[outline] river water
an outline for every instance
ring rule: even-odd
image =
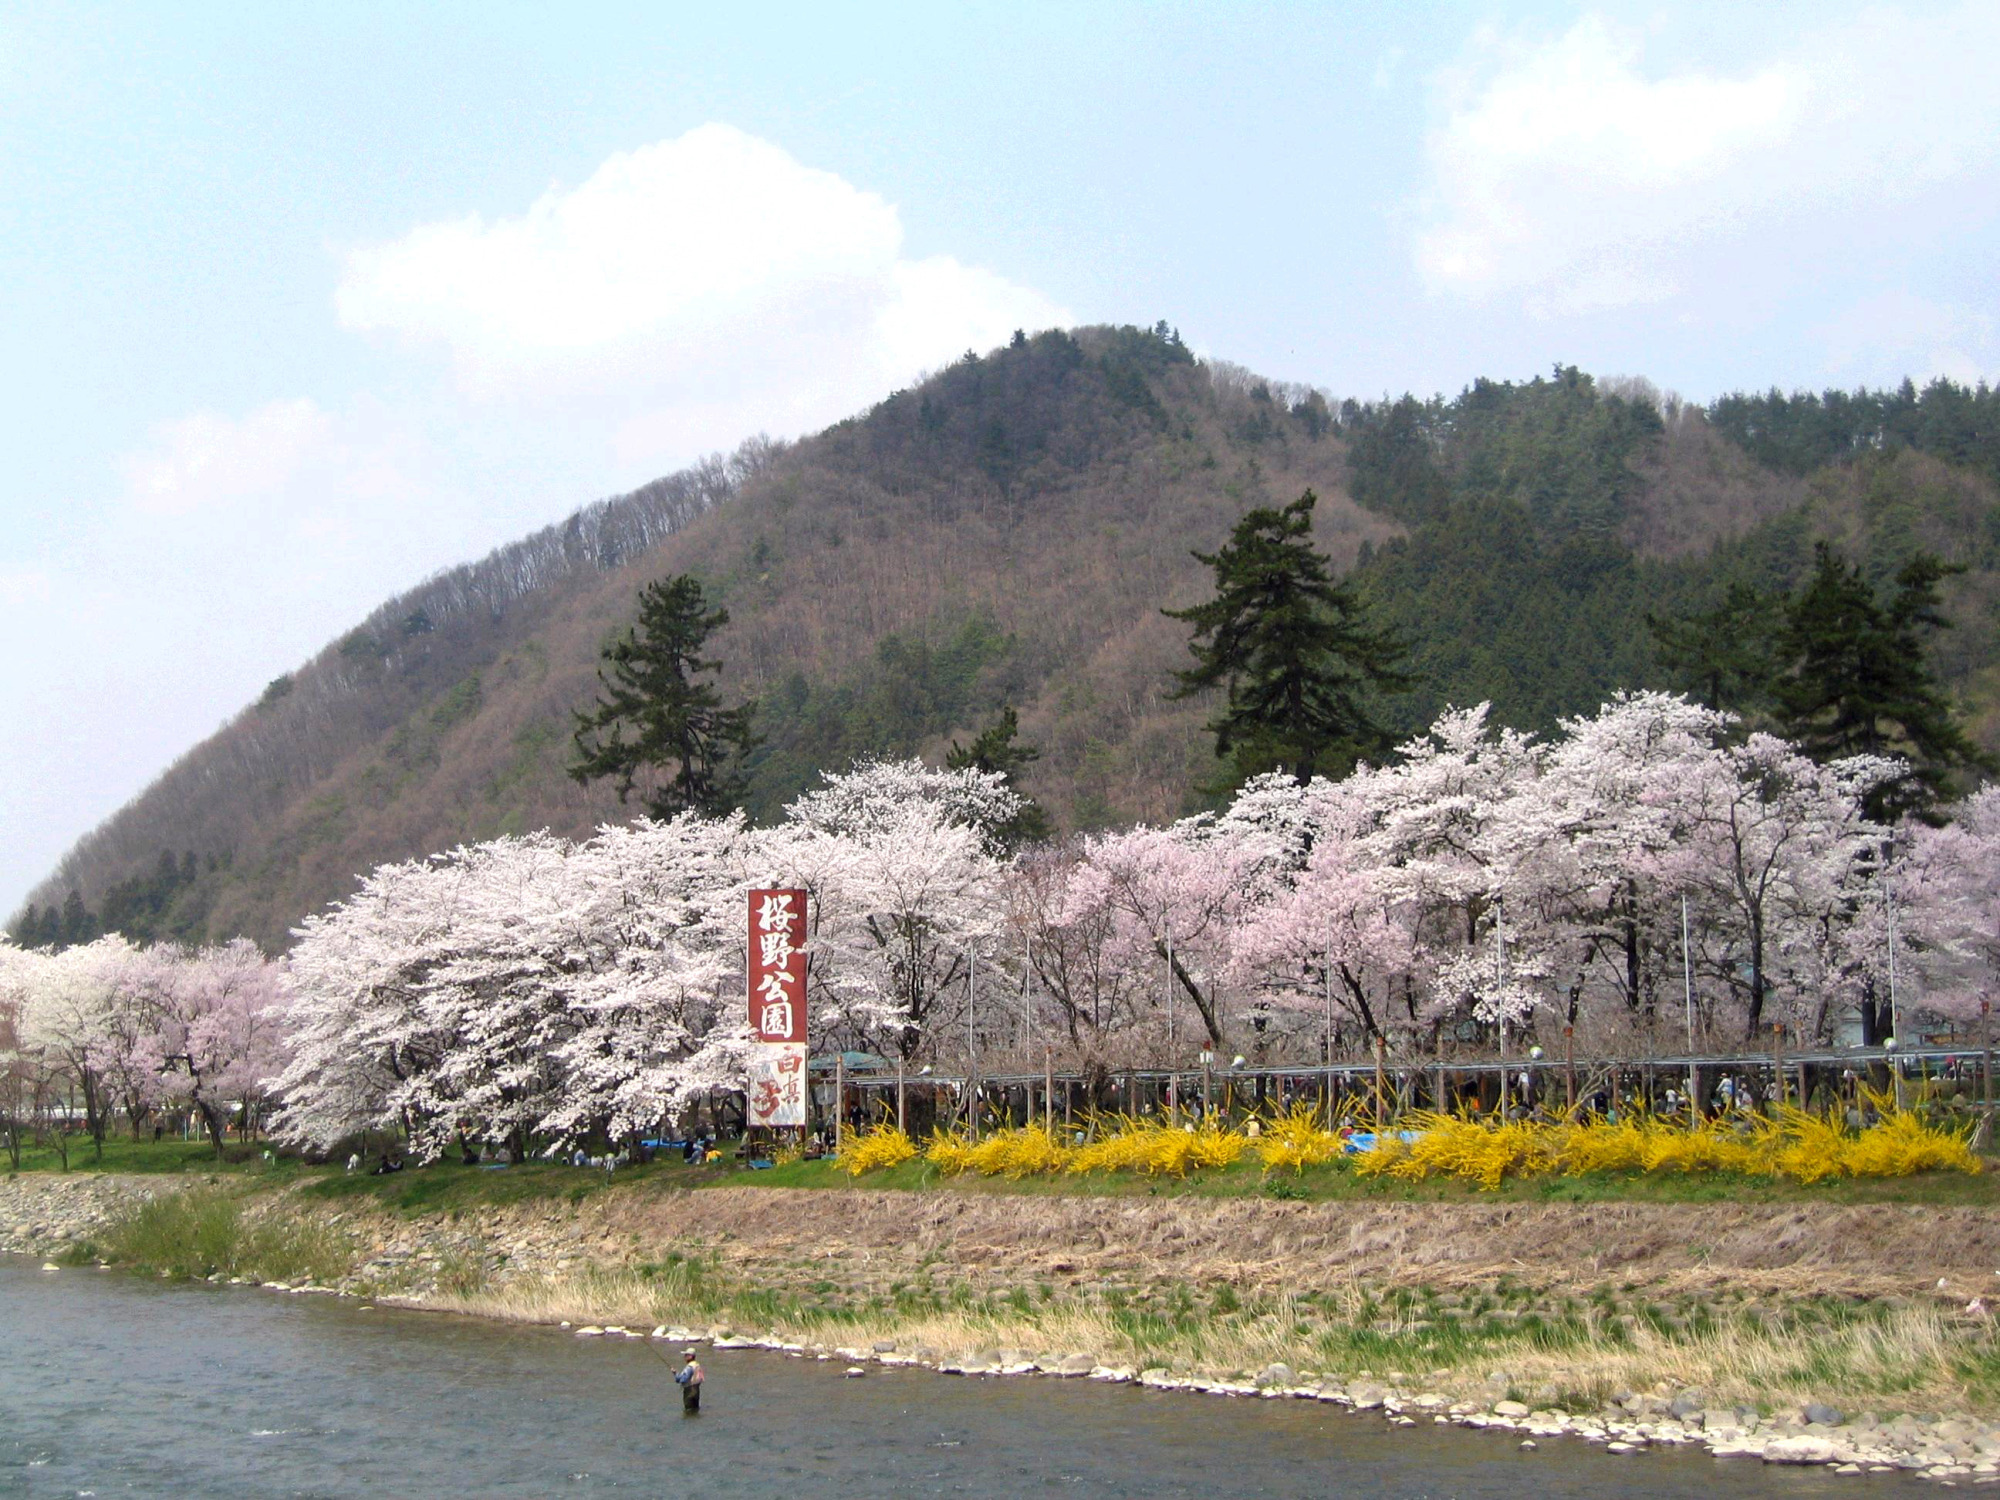
[[[1937,1492],[1905,1476],[1856,1479],[1680,1451],[1619,1458],[1578,1442],[1548,1440],[1528,1454],[1508,1435],[1429,1427],[1401,1429],[1314,1403],[1166,1394],[1073,1381],[958,1378],[905,1369],[842,1380],[836,1366],[752,1351],[708,1354],[704,1412],[685,1419],[656,1345],[360,1306],[352,1301],[153,1281],[81,1269],[44,1274],[34,1262],[0,1255],[0,1495],[216,1497],[683,1495],[696,1496],[1162,1496],[1521,1497],[1554,1500],[1612,1495],[1707,1500],[1720,1488],[1734,1499],[1836,1495],[1872,1500]]]

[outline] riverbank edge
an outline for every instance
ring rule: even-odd
[[[377,1306],[558,1326],[580,1337],[652,1339],[719,1350],[756,1349],[841,1365],[850,1377],[875,1366],[918,1366],[945,1374],[979,1378],[1080,1378],[1152,1389],[1256,1399],[1308,1399],[1368,1414],[1403,1428],[1423,1421],[1519,1434],[1525,1447],[1552,1436],[1582,1439],[1619,1454],[1639,1454],[1652,1447],[1703,1446],[1719,1458],[1754,1457],[1769,1463],[1822,1465],[1844,1473],[1904,1471],[1951,1483],[2000,1483],[2000,1429],[1967,1417],[1899,1417],[1880,1425],[1858,1426],[1814,1403],[1768,1418],[1742,1407],[1707,1407],[1697,1395],[1663,1382],[1644,1394],[1625,1393],[1596,1414],[1578,1414],[1488,1391],[1485,1395],[1398,1378],[1332,1378],[1275,1359],[1253,1375],[1108,1365],[1093,1354],[996,1347],[943,1351],[889,1337],[862,1345],[816,1343],[774,1330],[739,1332],[729,1325],[633,1327],[614,1323],[586,1323],[435,1286],[414,1294],[366,1284],[316,1285],[210,1275],[207,1280],[254,1286],[285,1295],[339,1295]],[[118,1217],[149,1197],[200,1185],[186,1180],[70,1176],[33,1184],[24,1176],[0,1181],[0,1249],[59,1256],[102,1235]],[[551,1283],[545,1305],[590,1300],[601,1283],[631,1270],[612,1260],[570,1261],[566,1284]],[[324,1222],[324,1208],[301,1208],[285,1191],[236,1187],[260,1216]],[[453,1214],[401,1221],[421,1239],[426,1227],[442,1244]],[[1512,1385],[1503,1371],[1487,1384]]]

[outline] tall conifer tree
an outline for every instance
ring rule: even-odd
[[[1046,815],[1038,803],[1021,791],[1016,779],[1017,772],[1041,757],[1039,747],[1018,741],[1018,713],[1012,705],[1004,705],[996,717],[969,745],[962,745],[954,738],[944,760],[948,770],[970,769],[1005,776],[1007,787],[1023,796],[1022,804],[1014,816],[995,830],[996,836],[1009,847],[1046,840],[1050,831]]]
[[[708,608],[698,581],[684,574],[647,584],[640,592],[638,624],[605,649],[597,675],[604,692],[591,711],[576,713],[573,739],[578,756],[567,772],[579,784],[610,775],[617,778],[620,802],[627,800],[647,769],[667,773],[644,798],[648,813],[665,818],[687,809],[717,815],[739,805],[743,794],[742,759],[757,742],[751,726],[755,703],[726,708],[708,678],[721,664],[699,655],[712,632],[728,622],[727,610]]]
[[[1230,764],[1229,785],[1276,768],[1288,769],[1302,782],[1316,774],[1341,775],[1359,758],[1386,750],[1389,737],[1371,712],[1370,696],[1407,687],[1411,680],[1398,669],[1405,647],[1388,632],[1372,628],[1351,585],[1335,580],[1310,535],[1316,496],[1310,490],[1284,509],[1256,508],[1240,519],[1226,545],[1213,554],[1193,554],[1215,571],[1216,596],[1202,605],[1162,613],[1193,625],[1190,648],[1197,666],[1176,673],[1179,699],[1222,685],[1227,701],[1207,727],[1216,735],[1216,755]]]
[[[1870,811],[1879,816],[1927,812],[1943,794],[1954,770],[1991,767],[1991,760],[1964,733],[1924,656],[1928,634],[1950,627],[1940,608],[1939,581],[1956,571],[1928,554],[1918,553],[1897,573],[1895,591],[1884,604],[1857,567],[1824,542],[1816,545],[1814,574],[1786,606],[1780,645],[1784,667],[1772,688],[1780,730],[1818,761],[1859,754],[1897,755],[1910,763],[1910,775],[1877,793]]]

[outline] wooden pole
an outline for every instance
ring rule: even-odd
[[[1573,1025],[1564,1026],[1567,1112],[1573,1118],[1577,1108],[1576,1085],[1574,1067]]]
[[[1044,1130],[1052,1132],[1053,1122],[1053,1086],[1052,1051],[1045,1046],[1044,1101]]]
[[[1994,1091],[1990,1018],[1990,1002],[1982,1000],[1981,1005],[1982,1027],[1982,1089],[1989,1130],[1994,1104]]]
[[[897,1120],[897,1127],[900,1132],[907,1134],[905,1059],[899,1054],[897,1060],[896,1102]]]
[[[835,1057],[836,1065],[834,1113],[834,1141],[837,1154],[841,1150],[844,1136],[845,1079],[844,1066],[844,1052],[837,1051]]]
[[[1444,1021],[1440,1020],[1437,1027],[1436,1046],[1436,1083],[1434,1107],[1440,1114],[1446,1111],[1446,1085],[1444,1059],[1445,1055],[1445,1030]]]
[[[1787,1101],[1787,1091],[1784,1070],[1784,1027],[1782,1021],[1773,1023],[1773,1062],[1778,1104],[1781,1108]]]
[[[1378,1131],[1386,1127],[1387,1117],[1384,1087],[1384,1063],[1385,1043],[1383,1038],[1378,1034],[1375,1047],[1375,1075],[1374,1080],[1376,1124]]]

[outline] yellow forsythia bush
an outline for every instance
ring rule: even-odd
[[[1317,1109],[1300,1103],[1287,1114],[1278,1117],[1267,1126],[1254,1144],[1266,1172],[1288,1168],[1298,1174],[1308,1166],[1322,1165],[1339,1157],[1343,1149],[1343,1139],[1338,1133],[1320,1124]]]
[[[1804,1184],[1841,1177],[1884,1177],[1936,1170],[1978,1172],[1981,1166],[1962,1133],[1926,1124],[1921,1116],[1877,1097],[1878,1123],[1854,1134],[1817,1115],[1786,1106],[1772,1115],[1724,1118],[1687,1125],[1659,1117],[1629,1116],[1618,1121],[1509,1121],[1419,1112],[1377,1135],[1374,1146],[1351,1157],[1356,1176],[1419,1181],[1439,1176],[1493,1191],[1506,1179],[1599,1172],[1657,1172],[1781,1176]],[[1211,1123],[1183,1126],[1132,1116],[1109,1117],[1090,1141],[1071,1145],[1062,1131],[1037,1124],[992,1131],[975,1144],[963,1130],[934,1132],[921,1148],[891,1125],[848,1137],[838,1157],[840,1167],[854,1176],[922,1156],[947,1176],[966,1172],[1017,1179],[1040,1175],[1127,1172],[1166,1177],[1227,1167],[1254,1150],[1266,1172],[1322,1165],[1340,1158],[1347,1142],[1321,1124],[1311,1106],[1301,1105],[1269,1122],[1258,1138]]]
[[[1879,1122],[1853,1135],[1820,1117],[1786,1106],[1773,1115],[1707,1120],[1693,1126],[1640,1116],[1615,1122],[1505,1122],[1431,1114],[1413,1115],[1405,1123],[1412,1140],[1389,1135],[1355,1159],[1356,1175],[1416,1180],[1448,1176],[1492,1191],[1507,1177],[1629,1171],[1782,1176],[1805,1184],[1834,1178],[1898,1176],[1928,1170],[1981,1171],[1963,1134],[1925,1124],[1921,1117],[1878,1100]]]
[[[853,1177],[870,1171],[892,1167],[918,1156],[918,1148],[905,1132],[891,1123],[867,1130],[846,1133],[835,1159],[838,1166]]]

